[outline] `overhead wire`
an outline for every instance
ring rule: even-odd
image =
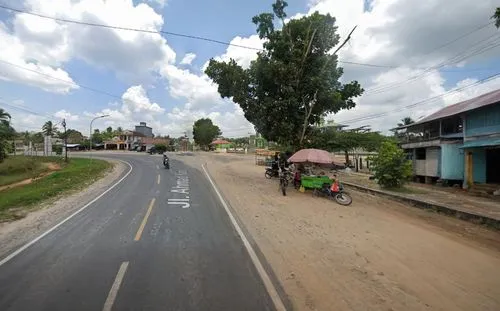
[[[421,105],[425,105],[430,103],[434,103],[438,99],[457,92],[471,87],[476,86],[500,77],[500,73],[496,73],[485,78],[474,82],[467,85],[455,88],[435,96],[407,105],[388,111],[374,114],[371,114],[355,118],[343,120],[338,123],[354,123],[361,122],[372,119],[381,117],[396,112],[402,111],[406,109],[410,109]]]
[[[48,19],[60,22],[95,27],[127,31],[174,36],[198,40],[215,43],[227,46],[231,46],[258,51],[264,51],[264,49],[256,47],[252,47],[233,43],[206,37],[161,30],[152,30],[121,26],[90,22],[86,22],[63,18],[56,17],[22,9],[14,8],[0,3],[0,8],[6,10],[13,12],[35,16],[41,18]],[[428,52],[424,55],[429,54],[434,51],[438,50],[459,40],[492,24],[493,22],[481,25],[470,31]],[[339,60],[338,62],[346,64],[380,68],[397,68],[401,66],[382,65]]]

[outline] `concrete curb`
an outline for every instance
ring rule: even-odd
[[[379,195],[391,199],[409,204],[422,209],[429,209],[451,216],[478,224],[483,224],[496,229],[500,231],[500,219],[493,218],[488,215],[473,212],[460,209],[446,205],[412,198],[399,194],[371,188],[348,182],[342,182],[346,186],[375,195]]]

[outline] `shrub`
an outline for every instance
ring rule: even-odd
[[[412,174],[412,163],[407,159],[403,150],[399,148],[396,144],[390,141],[386,141],[381,144],[377,155],[371,158],[372,163],[372,167],[375,172],[374,176],[380,186],[388,188],[395,188],[403,186],[405,182],[408,181]]]
[[[57,155],[62,155],[63,147],[60,145],[53,145],[52,149],[56,154]]]
[[[156,144],[155,147],[157,152],[159,153],[163,153],[167,151],[167,146],[163,144]]]

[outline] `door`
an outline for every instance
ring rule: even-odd
[[[499,183],[500,185],[500,148],[496,148],[498,149],[487,149],[486,152],[486,179],[487,183]]]

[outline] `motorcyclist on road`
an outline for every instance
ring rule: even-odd
[[[163,165],[166,165],[169,161],[169,159],[166,153],[163,153]]]

